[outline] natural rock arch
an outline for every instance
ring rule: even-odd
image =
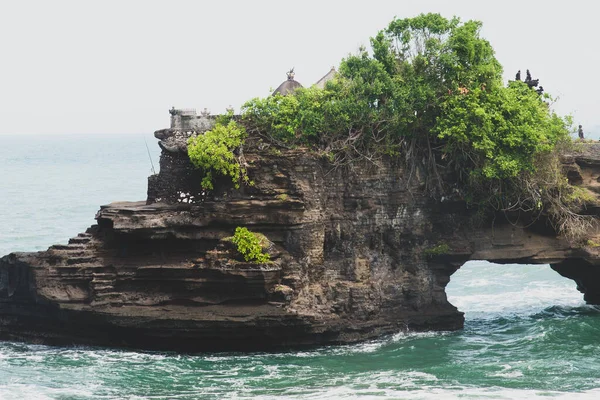
[[[277,150],[253,146],[249,137],[245,153],[249,175],[257,185],[234,189],[230,181],[216,182],[213,194],[201,193],[199,173],[192,167],[185,153],[162,150],[160,174],[149,177],[148,200],[134,203],[115,203],[102,207],[96,217],[98,223],[66,244],[53,246],[44,252],[11,254],[0,259],[0,337],[51,343],[80,343],[171,350],[197,351],[270,349],[275,347],[354,342],[401,330],[454,330],[463,327],[463,314],[448,302],[445,290],[452,274],[468,260],[486,260],[498,263],[550,264],[558,273],[575,280],[588,303],[600,303],[597,274],[600,253],[594,245],[575,246],[557,236],[543,218],[528,227],[509,222],[502,214],[493,221],[475,224],[472,213],[461,200],[434,201],[424,195],[418,179],[409,182],[401,164],[390,162],[376,168],[363,165],[346,169],[333,169],[326,159],[298,150]],[[221,241],[231,235],[238,225],[266,235],[275,245],[272,265],[242,265],[219,255]],[[570,179],[598,194],[600,186],[600,149],[591,145],[589,151],[566,160]],[[165,130],[159,132],[160,140],[177,133]],[[598,208],[591,204],[587,212],[597,215]],[[181,192],[189,195],[182,203]]]

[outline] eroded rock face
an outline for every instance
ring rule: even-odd
[[[549,263],[562,274],[576,280],[587,301],[600,303],[600,285],[594,283],[599,258],[595,248],[574,248],[556,237],[542,221],[526,230],[498,219],[493,227],[474,227],[471,212],[460,202],[435,203],[420,194],[418,182],[408,188],[402,166],[389,163],[383,167],[357,166],[353,170],[333,169],[326,160],[299,150],[273,149],[251,140],[245,154],[249,174],[255,185],[235,190],[229,181],[216,182],[214,193],[206,194],[200,187],[200,174],[190,164],[186,154],[163,149],[160,174],[149,178],[148,200],[136,203],[115,203],[102,207],[96,216],[97,224],[65,245],[53,246],[43,253],[13,253],[0,259],[0,336],[4,338],[62,344],[78,343],[182,351],[249,350],[291,346],[353,342],[403,330],[453,330],[462,328],[464,315],[447,301],[445,288],[452,274],[468,259],[484,259],[497,262]],[[261,265],[243,262],[223,242],[239,225],[264,234],[272,243],[272,263]],[[576,156],[570,160],[573,178],[590,187],[600,178],[600,159],[595,152],[582,163]],[[442,254],[430,250],[443,243],[448,247]],[[169,132],[160,131],[161,139],[168,138]]]

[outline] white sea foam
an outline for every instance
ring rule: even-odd
[[[429,400],[474,399],[514,400],[533,399],[582,400],[596,400],[600,394],[600,389],[578,392],[568,392],[503,388],[499,387],[481,388],[465,386],[456,386],[445,388],[428,387],[424,386],[418,390],[397,390],[392,388],[380,389],[366,388],[362,389],[346,386],[340,386],[317,390],[308,390],[302,393],[286,393],[284,397],[277,395],[267,395],[255,396],[251,394],[247,396],[236,394],[229,394],[222,398],[235,399],[254,399],[271,400],[284,398],[289,399],[309,399],[314,400],[353,399],[370,400],[391,399]]]
[[[502,370],[497,372],[489,373],[488,376],[494,377],[513,378],[517,378],[523,376],[523,372],[521,370],[514,368],[510,365],[506,364],[501,366]]]
[[[0,385],[0,400],[12,400],[21,399],[42,400],[65,399],[87,399],[95,397],[93,387],[86,387],[82,385],[76,385],[66,388],[58,388],[46,387],[34,384],[28,384],[16,383],[12,384]]]

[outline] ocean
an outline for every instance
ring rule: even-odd
[[[466,313],[465,329],[458,332],[419,333],[399,333],[364,343],[276,353],[253,353],[177,354],[88,347],[53,347],[12,342],[0,342],[0,399],[355,399],[527,399],[532,398],[595,399],[600,397],[600,311],[595,307],[585,305],[573,282],[560,276],[545,265],[496,265],[481,261],[471,261],[453,275],[447,290],[450,302]],[[119,200],[143,200],[146,196],[146,179],[151,173],[151,165],[145,143],[149,146],[154,165],[158,169],[158,146],[152,135],[2,135],[0,150],[0,256],[15,251],[41,251],[52,244],[63,243],[88,227],[100,205]]]

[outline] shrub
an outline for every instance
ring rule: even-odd
[[[245,261],[260,264],[268,262],[270,259],[270,255],[263,252],[263,247],[268,246],[268,241],[265,236],[258,233],[251,232],[246,227],[237,227],[234,234],[232,241],[237,247],[237,251],[244,257]]]
[[[331,96],[330,92],[314,87],[310,88],[298,88],[293,95],[285,95],[277,94],[264,98],[255,98],[242,105],[243,119],[246,124],[259,133],[266,134],[270,140],[282,145],[311,145],[319,142],[319,138],[326,133],[330,133],[331,127],[328,123],[334,116],[326,109]],[[338,112],[336,117],[341,117]]]
[[[428,248],[423,251],[423,253],[427,258],[431,258],[437,256],[447,254],[451,251],[451,249],[449,245],[443,242],[440,243],[432,247]]]
[[[589,247],[595,248],[600,247],[600,243],[594,241],[590,239],[591,240],[587,240],[586,245]]]
[[[188,155],[193,165],[203,170],[204,174],[202,181],[202,185],[203,189],[210,190],[214,189],[213,182],[213,173],[230,177],[235,187],[239,188],[240,177],[247,183],[248,180],[244,166],[234,152],[237,149],[242,145],[246,136],[246,132],[244,128],[231,119],[225,126],[223,123],[217,123],[214,128],[204,133],[191,138],[188,143]]]

